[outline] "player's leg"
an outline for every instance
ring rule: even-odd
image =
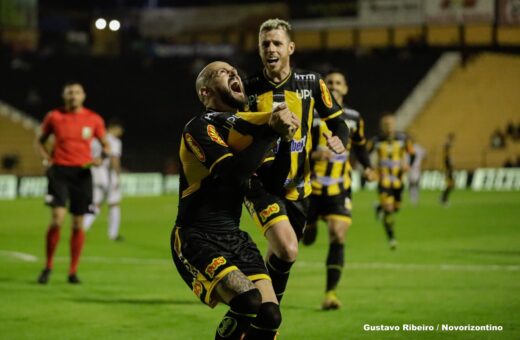
[[[243,339],[250,339],[248,340],[257,339],[274,339],[278,333],[278,329],[282,320],[280,309],[271,281],[266,279],[255,281],[256,288],[260,291],[262,298],[262,303],[255,318],[251,323]]]
[[[303,233],[302,242],[303,244],[308,246],[314,243],[317,237],[318,227],[318,212],[320,209],[320,201],[322,196],[314,195],[310,195],[310,203],[307,222]]]
[[[298,238],[294,229],[289,220],[287,213],[285,202],[273,195],[266,193],[256,197],[245,200],[245,204],[255,223],[261,230],[268,242],[268,248],[266,256],[266,262],[267,268],[271,277],[274,290],[280,301],[285,291],[291,268],[296,259],[298,252]]]
[[[351,211],[352,207],[350,197],[350,192],[344,195],[331,196],[327,201],[327,209],[323,212],[328,225],[329,239],[329,248],[326,263],[327,272],[326,279],[326,291],[324,300],[321,307],[325,310],[341,308],[341,303],[336,294],[336,289],[339,283],[341,277],[344,264],[344,248],[346,233],[351,224]]]
[[[51,207],[51,220],[48,226],[46,237],[46,262],[45,267],[40,274],[38,278],[38,282],[45,285],[48,281],[53,267],[53,259],[60,237],[60,230],[62,225],[63,225],[66,213],[66,204],[69,195],[66,181],[61,169],[55,166],[53,166],[47,170],[48,186],[48,191],[44,202]]]
[[[239,270],[234,270],[225,275],[216,286],[214,292],[216,299],[225,303],[230,307],[219,324],[216,332],[215,339],[241,339],[243,335],[257,316],[262,304],[262,297],[260,292],[250,279]]]
[[[86,231],[90,230],[91,226],[95,221],[101,210],[101,205],[106,195],[106,189],[101,183],[97,183],[93,182],[94,183],[93,188],[93,196],[94,208],[90,211],[85,214],[83,222],[83,229]]]
[[[68,282],[72,284],[80,283],[77,273],[79,262],[85,239],[85,232],[83,226],[83,220],[86,213],[91,212],[93,197],[92,179],[89,169],[78,169],[76,173],[75,179],[73,184],[70,188],[70,198],[71,202],[70,207],[70,211],[73,216],[72,223],[72,232],[70,240],[70,252],[71,260],[69,268]]]
[[[394,224],[394,198],[393,193],[391,188],[387,187],[380,186],[379,191],[380,203],[383,213],[383,224],[388,241],[391,247],[395,243]]]
[[[454,187],[454,183],[453,176],[451,172],[447,172],[445,181],[446,185],[443,191],[440,199],[441,203],[442,204],[446,206],[448,203],[449,198],[450,194]]]
[[[121,192],[117,183],[113,183],[110,187],[108,192],[107,201],[109,205],[109,210],[108,217],[109,221],[108,226],[108,236],[110,240],[118,241],[122,241],[123,239],[120,233],[121,212],[120,207],[121,196]]]

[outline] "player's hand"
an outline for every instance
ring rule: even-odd
[[[409,171],[410,169],[410,168],[409,164],[405,162],[405,163],[402,164],[402,169],[403,173],[405,173]]]
[[[319,161],[325,160],[328,161],[332,160],[333,156],[334,158],[334,153],[328,148],[320,147],[318,149],[312,152],[311,156],[312,160]]]
[[[42,163],[43,167],[46,169],[50,168],[52,165],[52,159],[48,157],[44,157],[46,158],[43,158]]]
[[[327,146],[328,146],[330,150],[337,154],[341,154],[345,152],[346,151],[345,146],[344,146],[342,141],[336,136],[332,136],[331,132],[323,132],[323,136],[326,138],[327,142]]]
[[[92,165],[96,166],[100,166],[102,164],[103,160],[103,158],[99,157],[97,157],[93,159],[92,164]]]
[[[269,126],[275,130],[286,141],[290,141],[301,124],[299,119],[294,113],[290,111],[284,102],[276,107],[273,111],[269,120]]]
[[[363,173],[364,177],[370,182],[378,180],[377,179],[377,173],[371,168],[366,168]]]

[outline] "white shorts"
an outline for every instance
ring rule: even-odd
[[[109,170],[103,167],[92,167],[93,189],[93,198],[94,204],[99,205],[105,201],[110,205],[114,204],[118,204],[121,200],[121,192],[117,175],[113,170],[111,176],[109,176]]]

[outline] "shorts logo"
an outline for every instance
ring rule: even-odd
[[[201,147],[189,133],[185,133],[185,139],[194,155],[199,159],[199,161],[203,162],[206,160],[205,155]]]
[[[206,267],[205,271],[208,276],[209,276],[212,280],[214,276],[217,269],[223,265],[226,264],[227,260],[222,256],[215,258],[211,261],[211,263]]]
[[[228,146],[221,137],[214,126],[210,124],[207,127],[207,133],[211,140],[225,147],[229,147]]]
[[[325,83],[322,79],[319,80],[320,84],[321,94],[323,102],[327,108],[332,108],[333,104],[332,98],[330,93]]]
[[[86,140],[92,138],[92,128],[88,126],[84,126],[82,129],[82,138]]]
[[[199,299],[202,293],[203,289],[202,283],[199,281],[194,279],[192,283],[192,289],[195,295],[196,295]]]
[[[264,222],[271,216],[274,214],[278,213],[280,210],[280,206],[276,203],[270,205],[259,213],[260,219]]]

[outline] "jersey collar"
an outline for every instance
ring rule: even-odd
[[[264,67],[263,71],[263,75],[266,80],[272,85],[276,88],[278,88],[285,84],[291,77],[293,73],[292,67],[290,71],[290,72],[285,79],[278,83],[273,82],[268,76]]]

